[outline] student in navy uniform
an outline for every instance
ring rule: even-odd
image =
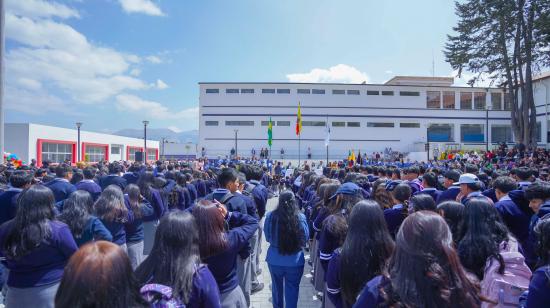
[[[123,166],[117,162],[110,163],[108,168],[109,170],[109,174],[100,178],[99,179],[99,185],[103,191],[110,185],[115,185],[119,187],[123,192],[127,184],[127,180],[120,176],[124,170]]]
[[[27,188],[31,186],[32,176],[25,171],[17,170],[10,175],[9,179],[10,187],[5,191],[0,194],[0,224],[12,219],[16,216],[17,208],[17,199],[22,191]]]
[[[117,185],[109,185],[102,193],[94,205],[94,213],[111,233],[113,237],[113,242],[123,248],[123,250],[127,251],[126,238],[126,234],[124,224],[128,222],[133,215],[131,211],[127,206],[125,202],[123,193]]]
[[[126,253],[117,245],[104,241],[99,241],[86,244],[72,256],[68,263],[55,299],[55,308],[89,307],[125,307],[140,308],[151,307],[140,294],[138,285]]]
[[[122,177],[126,180],[127,184],[137,184],[139,178],[139,174],[142,169],[142,167],[138,162],[134,162],[128,169],[127,172],[122,175]]]
[[[94,180],[96,173],[96,169],[92,167],[87,167],[83,169],[83,173],[84,179],[74,185],[77,190],[83,190],[89,192],[92,197],[94,201],[96,201],[101,193],[102,189]]]
[[[493,201],[488,197],[484,196],[481,191],[482,187],[482,183],[476,175],[469,173],[465,173],[460,176],[459,181],[453,184],[460,186],[460,192],[456,201],[460,201],[461,203],[465,205],[473,199],[485,199],[491,203]]]
[[[174,189],[173,189],[169,198],[169,209],[175,209],[184,210],[189,208],[192,206],[190,193],[186,186],[186,178],[184,174],[177,172],[175,176],[176,176],[176,185]]]
[[[174,298],[189,308],[221,308],[219,291],[216,281],[211,272],[201,261],[199,249],[199,235],[197,225],[193,216],[187,212],[175,211],[169,213],[162,218],[155,234],[155,242],[150,254],[136,270],[136,275],[140,285],[153,284],[160,284],[170,287]]]
[[[196,188],[194,184],[192,183],[193,179],[190,173],[185,173],[186,179],[186,186],[189,191],[191,199],[191,202],[193,205],[198,198],[198,193]]]
[[[143,220],[148,217],[154,216],[154,211],[150,204],[142,197],[138,186],[134,184],[126,185],[124,199],[126,207],[131,209],[131,213],[132,217],[125,223],[124,227],[126,234],[126,239],[128,255],[133,269],[135,269],[144,260],[144,239]]]
[[[430,172],[425,174],[424,174],[422,178],[422,185],[424,189],[413,194],[414,195],[423,194],[427,194],[431,196],[435,203],[440,193],[441,195],[441,191],[437,190],[438,180],[437,175],[436,177],[435,173]]]
[[[235,194],[238,189],[239,185],[238,173],[235,169],[231,168],[223,168],[218,176],[219,188],[214,190],[213,192],[206,197],[206,199],[211,201],[216,200],[225,205],[225,206],[229,212],[238,212],[243,214],[247,214],[246,202],[241,198],[235,198]]]
[[[247,246],[251,237],[258,228],[258,221],[254,218],[246,214],[241,214],[237,212],[228,212],[226,208],[219,203],[213,203],[208,200],[202,200],[192,211],[197,223],[200,241],[199,245],[201,260],[206,263],[214,276],[220,290],[222,307],[226,308],[241,307],[246,307],[246,301],[242,291],[238,283],[237,270],[237,258],[240,251]],[[227,223],[229,227],[229,231],[224,231],[224,225]]]
[[[530,282],[527,300],[525,307],[530,308],[546,307],[550,301],[550,217],[546,216],[545,218],[540,220],[534,228],[537,239],[537,245],[536,249],[539,259],[536,268],[538,268],[534,271]]]
[[[56,203],[60,202],[68,198],[69,195],[76,190],[75,186],[70,183],[69,180],[72,176],[72,169],[68,164],[61,163],[55,168],[56,178],[43,185],[51,189],[54,195]]]
[[[63,213],[57,218],[68,225],[75,240],[76,244],[80,247],[90,241],[95,241],[99,240],[112,241],[112,236],[110,232],[103,224],[100,219],[92,215],[94,202],[91,196],[87,191],[77,190],[69,196],[69,197],[64,203]]]
[[[516,168],[515,176],[517,177],[518,181],[518,185],[520,189],[524,189],[526,188],[533,183],[533,171],[527,167],[521,167],[517,169]]]
[[[448,170],[444,175],[444,184],[443,184],[446,189],[440,193],[436,200],[437,205],[445,201],[456,201],[456,197],[460,192],[460,188],[458,185],[454,185],[454,183],[459,181],[460,173],[456,170]]]
[[[54,297],[63,273],[64,268],[72,254],[78,249],[68,226],[61,222],[55,220],[54,197],[51,190],[41,185],[35,185],[22,192],[19,201],[16,217],[0,226],[0,256],[6,258],[3,262],[9,270],[7,285],[6,307],[54,307]]]
[[[401,224],[408,214],[408,209],[409,199],[411,195],[411,189],[409,185],[404,183],[399,183],[392,191],[392,196],[394,200],[394,205],[389,209],[384,209],[384,215],[389,231],[394,239],[398,231]],[[391,185],[387,187],[391,189]]]
[[[433,199],[429,194],[417,194],[410,198],[408,209],[410,214],[417,211],[426,210],[436,212],[437,208]]]
[[[445,201],[437,206],[437,211],[445,220],[450,228],[455,245],[457,245],[459,241],[459,229],[463,219],[464,208],[464,204],[454,201]]]
[[[353,208],[350,215],[348,232],[344,243],[341,248],[336,249],[330,261],[326,275],[326,286],[328,298],[336,308],[350,307],[354,304],[361,290],[365,283],[377,276],[383,274],[386,269],[387,263],[394,249],[394,243],[388,231],[381,208],[375,201],[365,200],[356,204]]]

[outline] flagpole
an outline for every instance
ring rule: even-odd
[[[301,130],[298,136],[299,136],[299,141],[298,162],[298,169],[300,168],[301,162]]]
[[[327,142],[326,147],[326,165],[328,168],[329,158],[329,145]],[[328,117],[328,113],[326,116],[326,126],[329,127],[328,124],[329,126]],[[326,132],[329,133],[331,132]]]

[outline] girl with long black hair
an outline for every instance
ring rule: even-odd
[[[213,308],[220,307],[219,290],[216,281],[208,268],[201,263],[199,247],[199,232],[194,218],[189,212],[173,211],[162,218],[155,234],[155,242],[150,254],[136,270],[137,279],[141,285],[150,284],[160,284],[168,286],[172,289],[173,298],[189,307]]]
[[[124,225],[126,223],[132,218],[132,211],[127,206],[125,202],[123,193],[119,186],[112,184],[107,187],[102,193],[94,205],[94,210],[95,214],[112,234],[114,243],[122,247],[123,250],[127,251],[126,236]]]
[[[305,216],[299,211],[294,194],[290,191],[285,191],[280,194],[277,208],[266,215],[264,226],[266,241],[270,243],[266,258],[269,268],[272,280],[272,298],[274,307],[283,307],[292,308],[297,307],[300,281],[303,273],[305,260],[303,250],[306,245],[309,231]]]
[[[394,202],[392,208],[384,210],[384,214],[388,227],[389,232],[394,238],[398,231],[401,224],[408,214],[408,210],[409,200],[411,196],[412,191],[409,185],[405,183],[401,183],[396,185],[394,189],[391,191]],[[391,189],[392,185],[388,185],[386,189]]]
[[[154,177],[153,172],[147,171],[140,174],[137,184],[140,190],[141,195],[149,202],[154,210],[154,215],[144,219],[144,254],[146,255],[150,252],[154,242],[155,231],[158,225],[159,220],[167,210],[165,207],[160,191],[153,187]]]
[[[124,226],[126,234],[126,239],[128,254],[133,270],[144,260],[144,234],[143,221],[149,217],[154,216],[154,210],[144,197],[140,195],[140,191],[138,186],[134,184],[128,184],[125,189],[124,201],[125,201],[127,207],[131,209],[132,216],[130,220],[126,222]]]
[[[379,275],[383,274],[386,270],[388,261],[394,249],[394,242],[389,233],[384,218],[383,211],[375,201],[365,199],[354,206],[349,217],[347,236],[341,248],[335,250],[327,271],[327,296],[335,307],[351,307],[355,302],[359,293],[366,282]]]

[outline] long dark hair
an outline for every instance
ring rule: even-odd
[[[176,180],[176,184],[177,184],[171,192],[170,192],[168,205],[171,209],[176,208],[180,202],[180,198],[188,194],[188,190],[186,186],[187,182],[187,177],[182,173],[179,172],[175,174]]]
[[[133,272],[128,255],[117,245],[103,240],[86,244],[71,257],[64,271],[62,279],[55,298],[55,307],[60,308],[85,307],[111,307],[115,308],[132,307],[148,307],[147,303],[143,300],[139,292],[139,286]]]
[[[301,226],[299,217],[299,213],[294,194],[290,191],[284,191],[279,197],[277,208],[272,212],[272,230],[278,230],[278,249],[281,254],[286,255],[290,255],[296,253],[305,245],[304,240],[304,231]]]
[[[382,209],[375,201],[369,200],[365,200],[358,203],[354,206],[349,218],[347,235],[341,250],[341,255],[340,276],[342,296],[347,305],[351,307],[355,303],[357,296],[365,283],[374,277],[383,273],[386,269],[388,261],[394,249],[394,242],[387,228]]]
[[[15,217],[11,223],[12,226],[7,234],[3,249],[7,257],[16,260],[26,255],[39,246],[42,241],[51,237],[51,230],[50,221],[55,220],[54,204],[55,200],[52,191],[47,187],[40,185],[34,185],[22,192],[18,199],[17,212]]]
[[[500,264],[499,270],[502,274],[504,270],[504,262],[499,252],[499,246],[501,242],[508,240],[508,229],[502,221],[498,212],[494,206],[484,199],[480,198],[474,198],[470,200],[465,208],[463,221],[459,233],[460,240],[458,246],[458,251],[462,265],[477,275],[479,279],[483,279],[484,269],[488,258],[495,258]]]
[[[57,218],[69,226],[71,232],[75,238],[80,238],[93,210],[93,199],[89,192],[82,190],[77,190],[71,194],[68,199],[64,201],[63,210],[62,214]]]
[[[116,185],[109,185],[102,193],[94,205],[94,210],[97,217],[105,221],[110,222],[118,222],[123,223],[127,221],[128,210],[125,204],[124,196],[120,188]]]
[[[156,231],[154,244],[150,254],[136,270],[136,275],[138,280],[142,285],[148,283],[156,283],[166,285],[171,287],[176,298],[180,299],[183,303],[188,304],[193,286],[193,277],[200,264],[199,239],[199,235],[196,223],[194,218],[190,213],[181,211],[175,211],[169,213],[162,218]]]
[[[124,191],[128,196],[130,207],[132,211],[133,215],[135,219],[141,219],[143,215],[142,210],[143,205],[142,204],[141,194],[140,190],[138,186],[134,184],[128,184],[130,185],[126,186]]]
[[[147,171],[140,174],[137,184],[140,189],[141,194],[148,200],[151,201],[151,198],[152,192],[151,192],[154,180],[154,176],[152,172],[151,171]]]
[[[441,216],[445,219],[451,231],[455,244],[458,244],[459,238],[459,227],[462,222],[463,218],[464,210],[464,205],[458,202],[454,201],[445,201],[437,206],[437,210]]]
[[[199,247],[201,259],[203,260],[211,256],[213,256],[226,250],[228,246],[227,240],[225,234],[225,229],[224,218],[219,209],[215,204],[208,200],[201,200],[198,205],[193,208],[192,213],[195,218],[198,228],[200,242]]]
[[[390,267],[389,272],[390,282],[382,284],[381,293],[388,306],[423,307],[480,307],[479,286],[473,277],[471,281],[461,264],[453,245],[451,233],[444,219],[436,213],[429,211],[419,211],[408,216],[402,224],[396,237],[396,250],[390,261]]]

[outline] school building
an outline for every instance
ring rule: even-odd
[[[39,167],[45,159],[55,163],[70,160],[73,164],[78,161],[97,162],[103,160],[107,161],[136,160],[136,152],[143,152],[145,140],[108,134],[84,131],[80,130],[80,146],[78,142],[78,130],[28,123],[6,123],[5,128],[5,152],[16,154],[18,158],[29,164],[32,159],[36,159]],[[159,159],[159,141],[147,140],[147,161],[153,161]]]
[[[236,146],[238,154],[249,156],[253,147],[259,154],[259,149],[267,146],[267,126],[270,117],[273,122],[273,137],[272,156],[278,158],[283,148],[286,158],[297,158],[299,143],[302,158],[306,157],[308,147],[315,158],[323,159],[326,155],[325,139],[327,124],[330,128],[329,158],[344,158],[350,150],[372,153],[382,151],[386,148],[403,152],[423,152],[428,142],[431,151],[436,148],[441,151],[451,148],[478,149],[493,148],[499,142],[513,143],[514,139],[511,127],[510,106],[502,89],[494,87],[462,87],[453,85],[455,79],[448,77],[397,76],[382,84],[292,83],[231,82],[199,82],[200,96],[199,149],[205,148],[208,157],[225,156]],[[550,73],[535,77],[535,100],[537,111],[539,145],[545,146],[549,140],[548,109],[550,85]],[[298,101],[301,105],[303,127],[300,141],[295,133]]]

